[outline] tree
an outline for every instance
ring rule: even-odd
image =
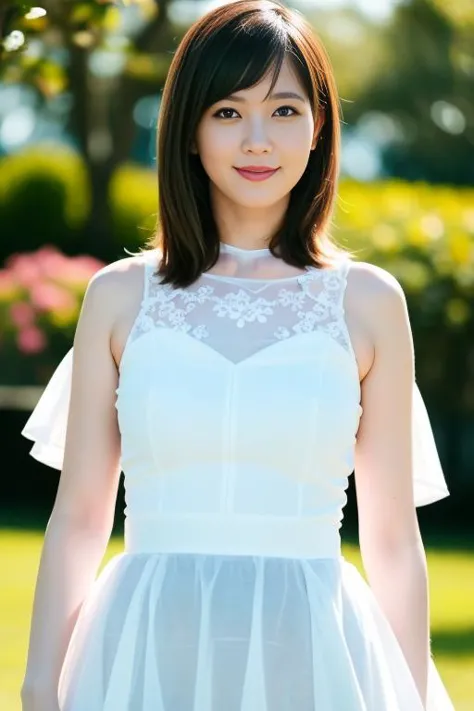
[[[48,0],[42,3],[43,7],[35,9],[32,2],[4,2],[0,6],[0,24],[3,41],[1,75],[4,81],[26,82],[35,88],[44,104],[62,93],[72,97],[68,128],[88,166],[92,188],[92,209],[81,248],[105,259],[110,258],[112,250],[108,203],[108,192],[110,179],[117,166],[129,157],[134,134],[133,108],[140,97],[150,92],[157,93],[164,82],[171,57],[170,49],[176,42],[176,28],[172,27],[168,17],[169,0],[130,0],[119,3],[106,0]],[[119,68],[117,72],[94,71],[91,67],[100,65],[100,51],[104,61],[114,55]]]
[[[474,180],[474,164],[472,160],[474,144],[474,109],[471,98],[474,93],[474,6],[470,0],[459,0],[455,3],[445,3],[440,0],[407,0],[397,5],[391,23],[381,30],[384,34],[384,54],[377,73],[365,85],[356,102],[347,106],[345,113],[349,123],[355,123],[368,112],[380,112],[391,117],[399,133],[399,139],[388,144],[383,153],[384,166],[386,174],[410,180],[419,179],[437,183],[472,184]]]

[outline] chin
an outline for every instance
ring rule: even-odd
[[[232,200],[237,206],[248,209],[275,209],[281,201],[283,199],[281,197],[277,199],[265,198],[264,197],[256,198],[258,197],[245,199],[240,195],[238,199]]]
[[[243,207],[252,208],[270,208],[275,207],[283,201],[287,200],[291,190],[282,193],[281,191],[275,192],[274,187],[266,186],[256,183],[244,188],[240,187],[239,191],[232,191],[232,194],[228,194],[229,199],[233,202]]]

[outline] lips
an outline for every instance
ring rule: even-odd
[[[260,181],[265,180],[275,174],[279,169],[278,167],[274,169],[263,166],[246,166],[241,168],[235,168],[239,175],[244,178],[248,180],[255,181]]]

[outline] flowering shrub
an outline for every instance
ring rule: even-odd
[[[2,384],[43,384],[55,368],[60,358],[71,345],[86,287],[93,274],[105,265],[91,256],[67,257],[52,246],[46,246],[35,252],[12,255],[0,271],[0,376]]]
[[[417,378],[423,393],[432,407],[445,412],[474,414],[474,263],[474,189],[448,186],[435,186],[424,183],[407,183],[396,180],[367,184],[344,180],[341,185],[333,233],[340,242],[356,252],[357,259],[375,264],[387,270],[399,280],[406,294],[414,338]]]
[[[341,182],[340,203],[336,218],[336,232],[351,249],[358,249],[357,257],[383,267],[399,278],[407,294],[425,300],[431,287],[437,284],[437,288],[448,280],[452,280],[453,294],[442,300],[442,309],[437,315],[447,328],[465,325],[472,316],[472,299],[474,292],[474,190],[417,183],[410,184],[395,180],[370,184],[363,184],[346,180]]]

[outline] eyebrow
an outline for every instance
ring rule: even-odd
[[[303,102],[306,100],[302,96],[294,92],[280,92],[271,94],[269,98],[270,100],[291,99],[295,99]],[[225,99],[229,100],[242,103],[246,103],[245,99],[234,94],[235,95],[230,95]]]

